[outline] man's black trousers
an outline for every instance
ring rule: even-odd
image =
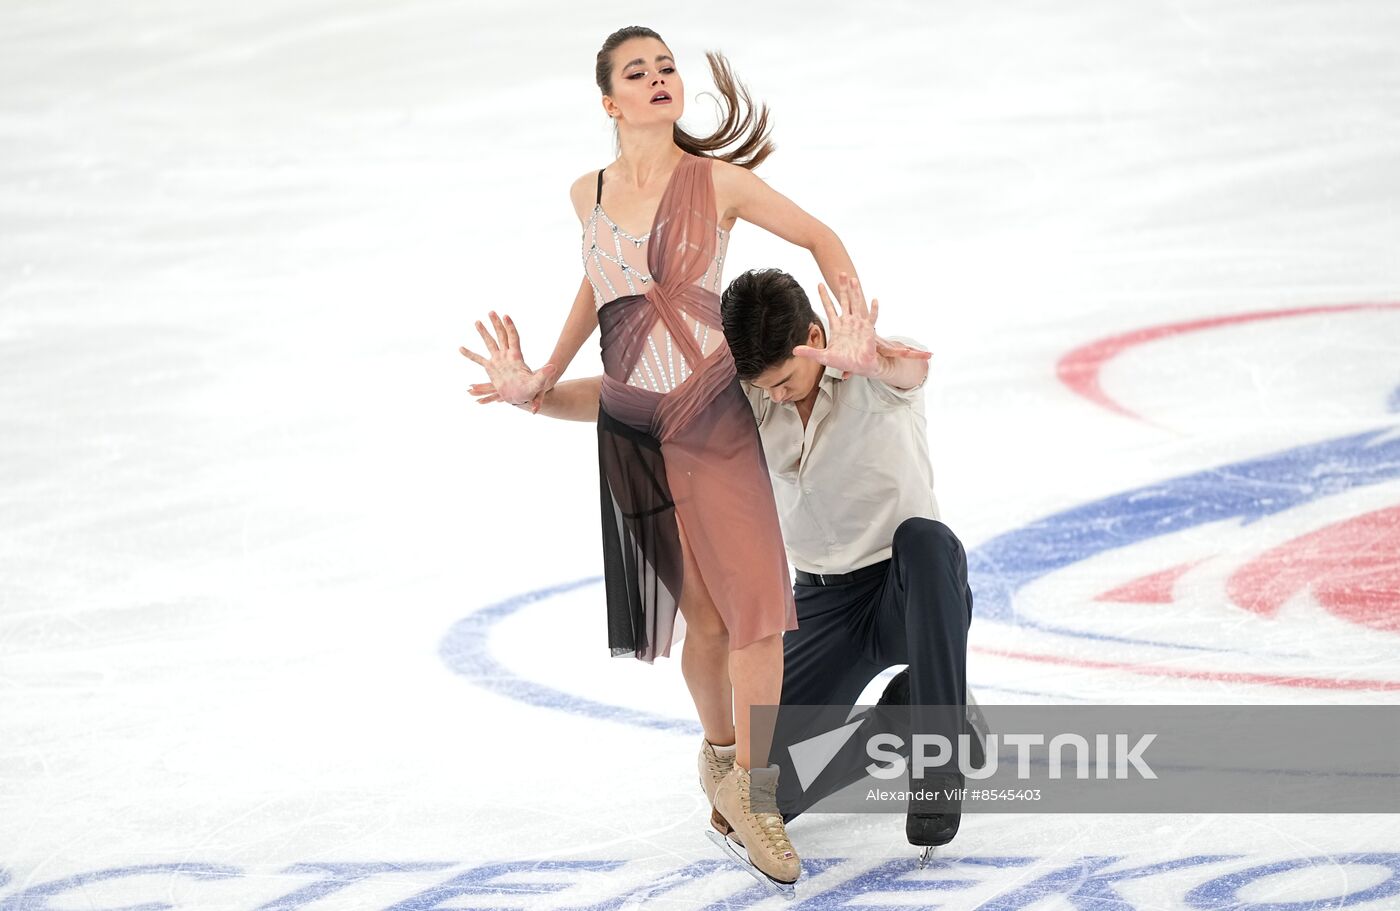
[[[884,574],[836,585],[796,585],[794,589],[799,629],[785,633],[782,705],[853,705],[872,678],[895,664],[908,664],[911,703],[926,706],[962,706],[966,704],[966,651],[973,602],[964,547],[949,527],[938,520],[914,516],[898,525]],[[821,732],[798,732],[781,722],[770,760],[781,766],[779,802],[787,816],[795,815],[820,797],[851,781],[866,762],[862,738],[855,738],[822,775],[802,789],[784,742]]]

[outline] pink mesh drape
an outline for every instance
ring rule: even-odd
[[[669,653],[682,586],[693,581],[686,579],[677,523],[683,526],[702,579],[728,629],[731,649],[797,626],[789,574],[766,464],[751,410],[736,377],[733,359],[723,339],[718,294],[702,283],[715,260],[717,225],[710,159],[686,154],[674,171],[656,213],[647,251],[648,290],[609,300],[598,310],[604,371],[598,424],[601,502],[610,647],[615,656],[629,652],[645,662]],[[680,383],[664,394],[626,382],[659,332],[684,367]]]

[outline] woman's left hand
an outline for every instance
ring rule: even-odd
[[[815,348],[805,345],[794,347],[793,356],[812,358],[823,365],[843,370],[843,380],[851,375],[874,376],[888,359],[898,357],[928,359],[932,354],[878,336],[874,329],[878,314],[878,299],[872,299],[868,308],[857,280],[844,273],[839,273],[837,294],[841,308],[839,312],[831,300],[825,285],[819,285],[818,291],[828,318],[827,347]]]

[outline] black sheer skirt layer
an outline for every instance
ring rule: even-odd
[[[632,654],[644,660],[668,654],[683,581],[683,554],[679,538],[674,500],[669,487],[659,440],[615,419],[600,405],[597,424],[600,468],[600,497],[609,647],[613,656]]]

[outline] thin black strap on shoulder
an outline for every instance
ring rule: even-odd
[[[598,173],[597,189],[597,193],[595,201],[595,205],[601,205],[601,192],[603,180],[603,171],[606,169],[601,169]]]

